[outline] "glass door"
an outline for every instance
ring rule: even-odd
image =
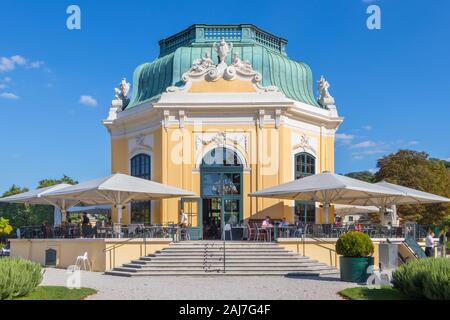
[[[222,222],[223,220],[223,225],[228,224],[232,226],[238,225],[239,224],[241,219],[240,216],[240,201],[239,199],[235,199],[223,198],[223,215]]]
[[[202,240],[202,214],[200,202],[200,198],[182,198],[181,201],[181,207],[184,211],[188,217],[189,233],[191,240]]]

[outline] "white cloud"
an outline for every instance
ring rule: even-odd
[[[385,154],[386,152],[386,150],[378,148],[376,149],[374,149],[357,152],[352,153],[352,157],[355,159],[359,160],[363,159],[367,156],[369,156],[381,154]]]
[[[343,134],[336,134],[335,136],[336,140],[342,143],[343,144],[350,144],[350,143],[355,137],[354,135],[342,133]]]
[[[35,62],[31,62],[28,67],[28,68],[33,69],[38,69],[45,64],[43,61],[33,61]]]
[[[8,77],[5,77],[3,80],[3,82],[8,83],[12,81],[12,78]]]
[[[421,142],[414,140],[410,141],[409,141],[407,145],[408,146],[414,146],[419,144]]]
[[[15,64],[20,65],[25,65],[27,62],[27,60],[23,57],[19,55],[15,55],[10,58]]]
[[[0,82],[0,89],[5,89],[7,86],[5,84],[1,84]]]
[[[368,169],[369,172],[373,174],[377,173],[379,170],[378,168],[370,168],[372,169]]]
[[[376,145],[376,143],[372,141],[368,140],[352,145],[351,149],[352,148],[366,148],[375,147]]]
[[[0,60],[0,72],[4,72],[14,70],[15,68],[15,62],[10,59],[5,57],[1,57]]]
[[[15,70],[17,66],[22,66],[27,68],[28,69],[37,69],[43,66],[46,63],[43,61],[34,61],[29,63],[27,59],[22,56],[18,55],[13,55],[15,56],[7,57],[0,57],[0,72],[6,72]]]
[[[367,131],[371,131],[372,130],[372,126],[370,125],[369,125],[362,126],[363,129]]]
[[[10,100],[15,100],[19,99],[19,96],[16,95],[12,93],[10,93],[4,92],[6,93],[1,93],[0,96],[2,98]]]
[[[91,96],[87,95],[82,95],[80,98],[79,103],[80,103],[87,106],[94,107],[98,105],[96,99]]]

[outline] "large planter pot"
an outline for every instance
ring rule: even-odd
[[[340,276],[342,281],[360,283],[365,283],[370,275],[368,271],[369,266],[374,266],[374,257],[340,257]]]

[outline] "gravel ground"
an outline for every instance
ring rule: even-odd
[[[81,271],[81,286],[98,290],[98,294],[87,298],[94,300],[155,300],[159,299],[166,300],[306,300],[310,299],[317,300],[330,300],[343,299],[336,293],[346,288],[356,286],[355,284],[342,282],[335,276],[315,277],[289,277],[269,276],[265,277],[257,276],[242,277],[238,276],[215,276],[195,277],[191,276],[169,277],[138,277],[132,278],[109,276],[99,273]],[[47,268],[42,285],[54,285],[65,286],[68,275],[65,270]]]

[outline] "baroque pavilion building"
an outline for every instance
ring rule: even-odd
[[[318,204],[270,199],[250,198],[249,193],[316,173],[334,170],[334,150],[335,132],[344,119],[338,116],[333,97],[328,92],[329,83],[322,77],[318,82],[318,98],[314,96],[312,71],[307,64],[290,59],[286,52],[287,40],[273,35],[253,25],[194,25],[159,42],[160,54],[156,60],[141,65],[136,68],[129,98],[130,84],[123,80],[112,103],[108,118],[103,121],[111,136],[112,156],[112,173],[120,172],[189,190],[199,196],[192,198],[133,203],[124,210],[120,221],[125,224],[135,223],[156,224],[177,223],[181,207],[188,214],[189,222],[199,238],[212,239],[211,225],[235,224],[248,219],[262,219],[267,216],[277,220],[285,217],[292,223],[296,217],[308,223],[325,223],[333,221],[333,210],[325,217]],[[114,209],[113,220],[119,219]]]

